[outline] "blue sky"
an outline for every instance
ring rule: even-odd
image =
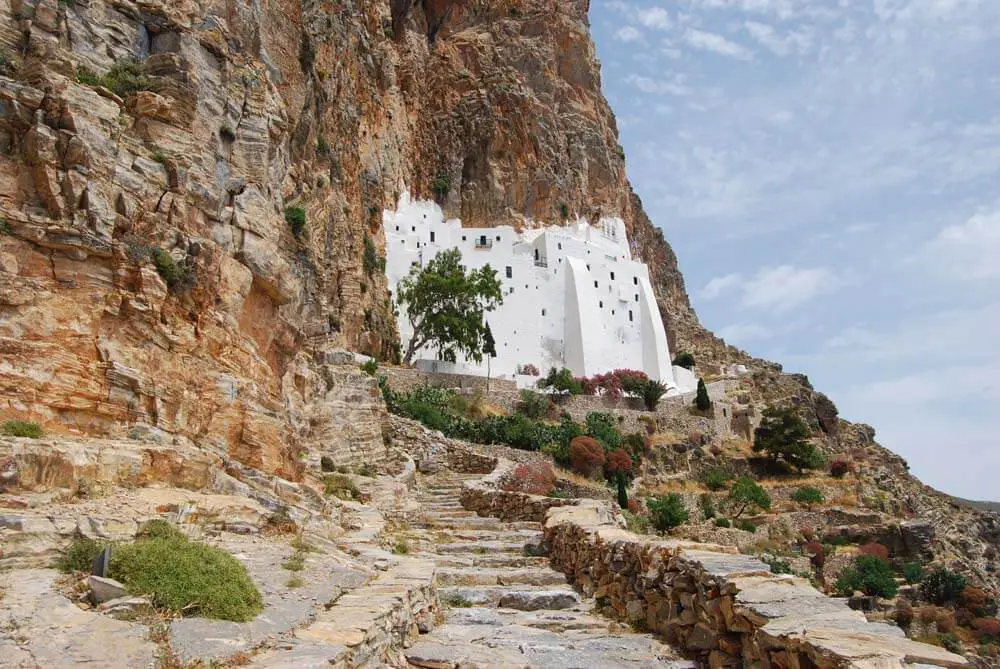
[[[590,18],[602,65],[604,90],[617,115],[629,175],[647,210],[677,251],[693,303],[703,323],[730,343],[804,373],[836,402],[844,418],[874,425],[879,442],[907,458],[915,475],[937,488],[966,497],[1000,499],[1000,167],[1000,0],[592,0]]]

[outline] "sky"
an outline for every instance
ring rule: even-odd
[[[1000,0],[591,0],[590,20],[603,70],[603,88],[617,116],[628,173],[647,210],[676,251],[692,302],[703,324],[731,344],[809,376],[815,388],[829,394],[845,419],[873,425],[878,442],[906,458],[914,474],[938,489],[968,498],[1000,500],[1000,173]]]

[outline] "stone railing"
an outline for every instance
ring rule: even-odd
[[[862,613],[850,609],[844,600],[826,597],[802,578],[772,574],[765,564],[730,547],[676,540],[659,540],[627,532],[614,505],[606,501],[554,499],[503,491],[498,487],[513,465],[501,459],[495,471],[480,480],[466,482],[461,499],[467,509],[508,520],[544,521],[545,544],[553,564],[588,596],[594,596],[603,612],[655,633],[713,669],[727,667],[798,669],[904,669],[922,666],[958,667],[967,665],[965,658],[931,645],[908,640],[900,629],[886,623],[869,623]]]

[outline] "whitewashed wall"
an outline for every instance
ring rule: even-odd
[[[490,228],[463,228],[459,219],[444,220],[441,209],[432,201],[413,201],[405,191],[395,211],[383,212],[387,249],[387,274],[392,291],[414,265],[423,266],[440,251],[458,247],[468,268],[492,266],[503,286],[504,303],[487,317],[496,340],[498,357],[490,362],[492,375],[513,378],[519,365],[534,364],[544,375],[550,367],[569,367],[575,374],[588,376],[620,368],[639,369],[680,393],[691,389],[675,380],[665,332],[645,265],[632,260],[623,220],[612,218],[602,219],[596,227],[581,219],[565,227],[553,226],[529,229],[519,233],[509,226]],[[425,347],[418,354],[417,367],[431,371],[486,374],[486,360],[480,365],[460,358],[456,364],[436,361],[436,352]],[[404,349],[413,331],[403,308],[397,318]]]

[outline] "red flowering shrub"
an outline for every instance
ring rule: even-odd
[[[810,558],[813,565],[817,567],[822,567],[825,563],[825,555],[823,547],[819,542],[811,542],[803,546],[803,552],[811,557]]]
[[[636,514],[640,513],[643,510],[638,499],[630,498],[628,502],[628,509],[631,513]]]
[[[889,555],[888,548],[878,543],[872,542],[858,547],[858,555],[868,555],[876,557],[888,563]]]
[[[605,453],[602,445],[593,438],[585,436],[577,436],[571,440],[569,451],[571,467],[575,472],[585,477],[589,477],[602,468],[605,462]]]
[[[504,490],[514,492],[521,492],[536,495],[548,495],[555,485],[555,475],[552,465],[547,462],[533,462],[518,465],[513,471],[513,475],[506,480],[503,485]]]
[[[966,586],[962,591],[960,598],[963,605],[977,617],[981,618],[996,612],[996,602],[982,589],[972,586]]]
[[[801,528],[801,532],[804,539],[808,542],[813,542],[815,535],[815,530],[811,527],[806,526]]]
[[[855,472],[854,463],[848,460],[842,458],[838,458],[833,461],[830,466],[830,475],[836,478],[843,478],[846,474]]]
[[[605,470],[609,477],[619,474],[629,474],[632,470],[632,459],[627,452],[622,449],[616,449],[608,454],[605,464]]]
[[[528,363],[518,366],[517,372],[522,375],[528,375],[536,377],[540,376],[540,372],[538,368],[532,364]]]
[[[1000,619],[994,618],[981,618],[975,620],[973,624],[980,635],[996,640],[1000,641]]]

